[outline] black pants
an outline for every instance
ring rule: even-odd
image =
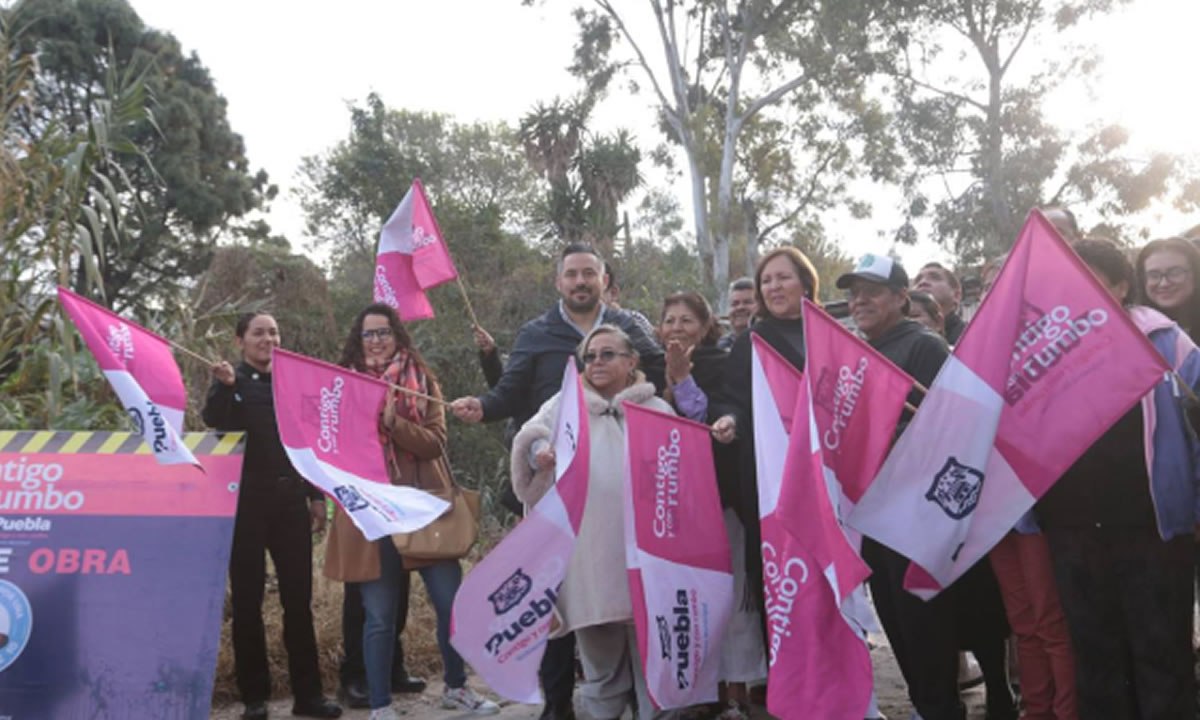
[[[1155,528],[1051,528],[1046,534],[1052,556],[1056,582],[1075,653],[1079,717],[1091,720],[1180,720],[1196,718],[1196,702],[1191,639],[1193,595],[1193,539],[1191,533],[1163,542]]]
[[[560,638],[552,639],[547,642],[545,653],[539,669],[539,677],[546,700],[543,716],[550,714],[560,718],[568,715],[573,709],[573,695],[575,687],[575,637],[573,633]]]
[[[238,504],[230,562],[230,578],[232,601],[232,636],[237,684],[243,703],[265,702],[271,696],[265,630],[262,614],[266,574],[265,554],[269,551],[276,571],[280,600],[283,610],[283,638],[288,657],[288,668],[293,696],[300,701],[321,697],[322,691],[311,607],[312,585],[312,545],[310,517],[302,484],[297,480],[281,480],[262,491],[245,492],[245,484]]]
[[[342,610],[342,626],[344,655],[339,672],[341,682],[343,686],[353,682],[366,683],[363,649],[363,639],[365,615],[359,583],[345,583],[344,588],[344,596]],[[395,649],[393,655],[393,677],[407,677],[402,639],[406,625],[409,606],[410,583],[411,573],[405,571],[402,575],[401,585],[397,607]]]
[[[955,630],[955,608],[952,593],[945,591],[927,602],[903,589],[903,579],[909,565],[908,559],[875,541],[864,537],[862,555],[872,572],[869,582],[873,602],[907,686],[910,699],[923,720],[963,720],[966,714],[958,692],[958,640]]]

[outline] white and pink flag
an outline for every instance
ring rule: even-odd
[[[881,466],[892,444],[897,424],[905,407],[906,397],[913,387],[913,379],[876,350],[844,327],[816,305],[805,299],[803,310],[806,372],[810,385],[813,412],[826,473],[831,476],[841,493],[837,516],[843,518],[864,493]],[[781,507],[785,512],[802,505],[785,499]]]
[[[852,548],[838,523],[826,479],[806,379],[757,335],[753,335],[752,385],[755,446],[763,560],[763,576],[768,646],[768,712],[785,720],[805,718],[856,719],[864,717],[870,703],[873,680],[870,655],[864,638],[842,613],[842,601],[869,576],[869,571]],[[801,505],[785,513],[781,506],[785,500]]]
[[[849,525],[913,560],[904,585],[920,597],[933,597],[984,556],[1092,443],[1137,402],[1168,371],[1164,361],[1128,316],[1039,211],[1032,211],[995,283],[876,478],[847,519]]]
[[[413,532],[434,521],[449,508],[449,503],[417,488],[391,484],[379,433],[380,414],[389,388],[387,383],[347,369],[276,348],[272,355],[272,386],[276,418],[282,444],[292,464],[303,477],[335,500],[369,541],[393,534]]]
[[[64,288],[58,287],[59,300],[119,398],[135,427],[161,464],[191,464],[202,467],[180,438],[187,401],[183,379],[168,342],[163,338]]]
[[[382,229],[377,254],[374,284],[374,301],[385,303],[395,308],[403,320],[410,321],[434,317],[434,312],[426,294],[428,290],[458,277],[444,237],[436,221],[420,180],[415,178],[412,185]]]
[[[626,454],[624,526],[626,561],[639,652],[650,698],[658,709],[670,709],[716,701],[721,644],[733,609],[733,570],[715,473],[710,431],[707,426],[626,402]]]
[[[468,573],[454,599],[450,643],[495,692],[514,701],[532,704],[541,703],[537,673],[549,638],[559,625],[555,602],[572,556],[586,506],[590,455],[588,415],[576,363],[572,357],[566,364],[552,444],[555,452],[555,484],[529,511],[525,518]]]

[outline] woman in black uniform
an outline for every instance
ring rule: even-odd
[[[249,313],[238,318],[235,335],[243,360],[235,367],[224,361],[211,366],[214,379],[201,414],[206,425],[224,431],[245,431],[246,445],[230,563],[233,625],[232,634],[237,684],[245,707],[243,720],[265,720],[270,686],[262,608],[266,573],[265,552],[269,552],[275,567],[284,619],[283,637],[288,656],[289,673],[294,702],[292,715],[321,718],[340,718],[342,708],[323,696],[311,607],[312,585],[312,532],[324,530],[325,506],[322,493],[302,479],[290,463],[278,435],[271,384],[271,351],[281,343],[275,318],[265,313]]]

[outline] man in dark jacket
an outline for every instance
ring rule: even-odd
[[[548,400],[559,391],[566,364],[587,332],[602,324],[617,325],[629,335],[640,358],[640,367],[660,391],[664,387],[665,367],[663,351],[627,312],[605,306],[601,299],[606,286],[605,265],[594,248],[581,244],[571,244],[564,249],[557,264],[556,288],[562,298],[545,313],[526,323],[519,331],[499,381],[484,396],[458,398],[449,407],[457,418],[467,423],[490,422],[511,418],[518,429]],[[572,697],[574,690],[574,635],[548,641],[539,673],[546,699],[542,714],[543,720],[563,720],[573,717]]]
[[[869,537],[863,537],[862,557],[872,570],[870,585],[873,602],[908,688],[910,699],[923,720],[962,720],[965,712],[958,693],[958,640],[955,630],[953,596],[945,591],[926,603],[905,590],[902,583],[910,561]],[[949,355],[945,341],[908,317],[908,276],[899,262],[884,256],[865,255],[853,271],[838,278],[837,287],[848,291],[851,314],[868,343],[927,388]],[[910,415],[907,410],[897,430],[897,435],[905,428]],[[922,398],[915,389],[908,400],[917,405]]]

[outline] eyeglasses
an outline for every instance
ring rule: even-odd
[[[590,365],[594,363],[598,360],[604,363],[612,362],[617,356],[630,357],[632,353],[626,352],[620,352],[612,350],[603,350],[598,353],[594,352],[589,352],[583,355],[583,360],[585,365]]]
[[[365,330],[361,332],[361,337],[364,341],[368,342],[373,340],[382,342],[383,341],[393,337],[393,331],[389,328],[377,328],[379,329]]]
[[[1165,280],[1172,284],[1178,283],[1190,275],[1190,269],[1182,266],[1175,266],[1163,271],[1159,271],[1155,270],[1146,272],[1146,281],[1148,285],[1156,285]]]

